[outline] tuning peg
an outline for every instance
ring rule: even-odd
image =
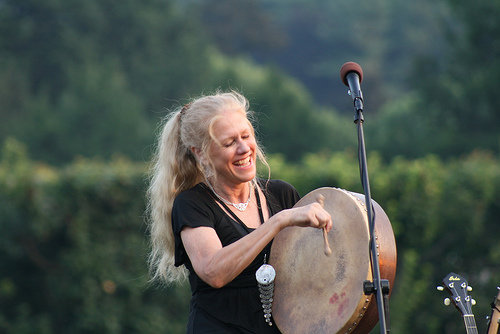
[[[449,298],[445,298],[443,302],[445,304],[443,305],[449,306],[451,302]]]
[[[476,300],[475,299],[471,299],[471,305],[474,305],[472,306],[476,305]]]
[[[467,291],[469,291],[469,292],[473,290],[474,289],[470,286],[467,286]]]
[[[444,287],[442,286],[438,286],[435,288],[439,291],[443,291],[444,289]]]

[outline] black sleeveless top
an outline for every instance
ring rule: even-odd
[[[270,326],[265,322],[254,272],[264,263],[264,255],[270,252],[271,242],[264,249],[244,271],[232,281],[220,289],[213,288],[199,278],[195,272],[183,246],[180,233],[184,227],[199,227],[204,226],[214,228],[224,248],[249,233],[243,228],[217,204],[210,190],[204,184],[199,184],[194,187],[178,195],[174,202],[172,213],[172,222],[175,241],[175,265],[179,266],[185,264],[189,271],[189,278],[192,294],[188,327],[188,333],[279,333],[276,325]],[[258,180],[266,198],[270,216],[284,209],[290,208],[300,199],[297,191],[288,183],[278,180]]]

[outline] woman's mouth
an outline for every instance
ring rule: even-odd
[[[239,167],[246,167],[250,165],[251,163],[251,156],[248,156],[248,157],[237,161],[233,163],[235,165]]]

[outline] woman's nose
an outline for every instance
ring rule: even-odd
[[[245,153],[249,151],[250,147],[248,144],[245,140],[239,140],[237,153],[240,154]]]

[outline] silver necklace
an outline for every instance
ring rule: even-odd
[[[238,203],[234,203],[229,201],[225,199],[217,193],[209,182],[207,182],[207,183],[214,194],[223,202],[227,205],[230,205],[234,207],[238,210],[242,212],[246,210],[251,199],[252,187],[251,182],[249,186],[250,187],[249,192],[249,196],[246,202]]]

